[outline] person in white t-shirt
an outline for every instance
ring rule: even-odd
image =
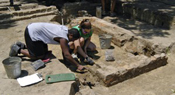
[[[72,29],[68,30],[68,28],[66,26],[49,23],[37,22],[39,23],[32,23],[27,26],[25,30],[25,39],[26,45],[20,42],[18,42],[12,45],[11,48],[9,55],[10,56],[16,56],[21,53],[22,54],[32,59],[40,59],[44,61],[42,62],[47,62],[51,59],[47,56],[51,53],[48,51],[48,47],[47,44],[60,44],[62,50],[63,56],[73,64],[77,66],[78,70],[82,70],[86,68],[85,67],[81,65],[76,61],[74,60],[69,52],[69,48],[68,43],[69,41],[73,41],[79,38],[80,38],[79,32],[75,29]]]

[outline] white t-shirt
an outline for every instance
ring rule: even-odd
[[[48,23],[44,23],[40,22],[42,23],[32,23],[28,25],[28,31],[30,36],[33,42],[34,41],[42,41],[46,44],[58,44],[58,42],[54,41],[54,38],[57,37],[66,38],[64,39],[68,40],[67,33],[68,35],[68,28],[66,26],[54,24]]]

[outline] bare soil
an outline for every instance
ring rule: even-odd
[[[175,54],[175,50],[167,54],[168,58],[168,64],[164,66],[143,74],[136,77],[117,84],[113,86],[109,87],[105,87],[97,83],[95,87],[89,88],[89,86],[84,86],[80,88],[80,92],[85,93],[87,93],[82,95],[171,95],[173,92],[170,90],[175,89],[175,73],[174,75],[175,69],[175,60],[174,58]],[[48,85],[43,81],[37,84],[27,87],[20,87],[20,86],[15,79],[8,79],[4,68],[2,64],[0,66],[0,83],[1,85],[0,90],[0,94],[3,95],[55,95],[53,94],[60,95],[66,95],[60,93],[64,93],[66,86],[60,87],[59,87],[55,84]],[[32,18],[34,19],[25,20],[12,23],[5,24],[1,24],[0,29],[0,59],[1,63],[5,58],[9,57],[10,45],[18,41],[24,42],[24,30],[26,26],[30,23],[35,22],[48,22],[54,17],[52,16],[45,16],[47,17]],[[49,45],[49,49],[52,50],[53,55],[57,58],[52,59],[52,62],[48,63],[46,67],[38,71],[38,72],[44,74],[42,75],[50,74],[63,73],[72,72],[62,64],[62,57],[59,45]],[[22,69],[23,74],[27,74],[29,75],[35,73],[32,69],[30,65],[31,61],[26,58],[24,58],[22,62]],[[97,46],[97,50],[99,51],[97,54],[99,57],[104,58],[103,54],[104,53],[100,52],[100,47],[97,35],[93,35],[93,39],[92,40]],[[91,76],[87,74],[77,74],[78,77],[79,75],[82,79],[85,77],[89,77],[90,80],[92,76]],[[164,38],[159,37],[159,40],[155,39],[151,39],[152,41],[159,42],[159,43],[164,42]],[[99,60],[97,59],[98,62],[102,62],[105,60]],[[96,82],[96,79],[95,81],[93,80],[92,82]],[[175,36],[171,35],[172,36],[175,38]],[[53,22],[51,23],[55,23],[57,22]],[[165,43],[162,44],[166,44],[166,41]],[[173,32],[169,33],[170,34]]]

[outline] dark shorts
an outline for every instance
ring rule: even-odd
[[[25,39],[26,45],[30,55],[34,57],[44,56],[48,51],[48,47],[47,44],[46,44],[41,41],[32,41],[32,40],[28,32],[28,28],[26,28],[25,31]]]

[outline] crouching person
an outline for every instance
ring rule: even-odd
[[[92,29],[91,30],[91,26],[92,28],[90,20],[89,19],[85,19],[81,21],[80,25],[79,25],[72,27],[72,29],[76,29],[79,33],[81,37],[78,39],[74,41],[70,41],[69,43],[70,49],[74,50],[73,51],[72,56],[75,58],[77,58],[77,53],[81,56],[80,59],[81,61],[86,62],[91,65],[95,64],[94,63],[94,62],[87,54],[88,51],[95,51],[96,49],[96,45],[91,41],[91,37],[93,33]]]
[[[72,29],[68,30],[68,29],[66,26],[54,24],[49,23],[45,23],[39,22],[41,23],[32,23],[27,26],[25,30],[25,39],[26,45],[20,42],[16,42],[18,43],[12,45],[11,48],[9,55],[10,56],[16,56],[21,53],[22,54],[32,59],[40,59],[44,61],[45,62],[49,61],[50,59],[48,55],[49,55],[48,47],[47,44],[59,44],[61,47],[62,51],[64,56],[68,60],[74,65],[77,66],[77,70],[82,70],[86,68],[84,67],[78,63],[78,62],[74,60],[69,52],[68,42],[71,41],[73,41],[81,37],[76,29]]]

